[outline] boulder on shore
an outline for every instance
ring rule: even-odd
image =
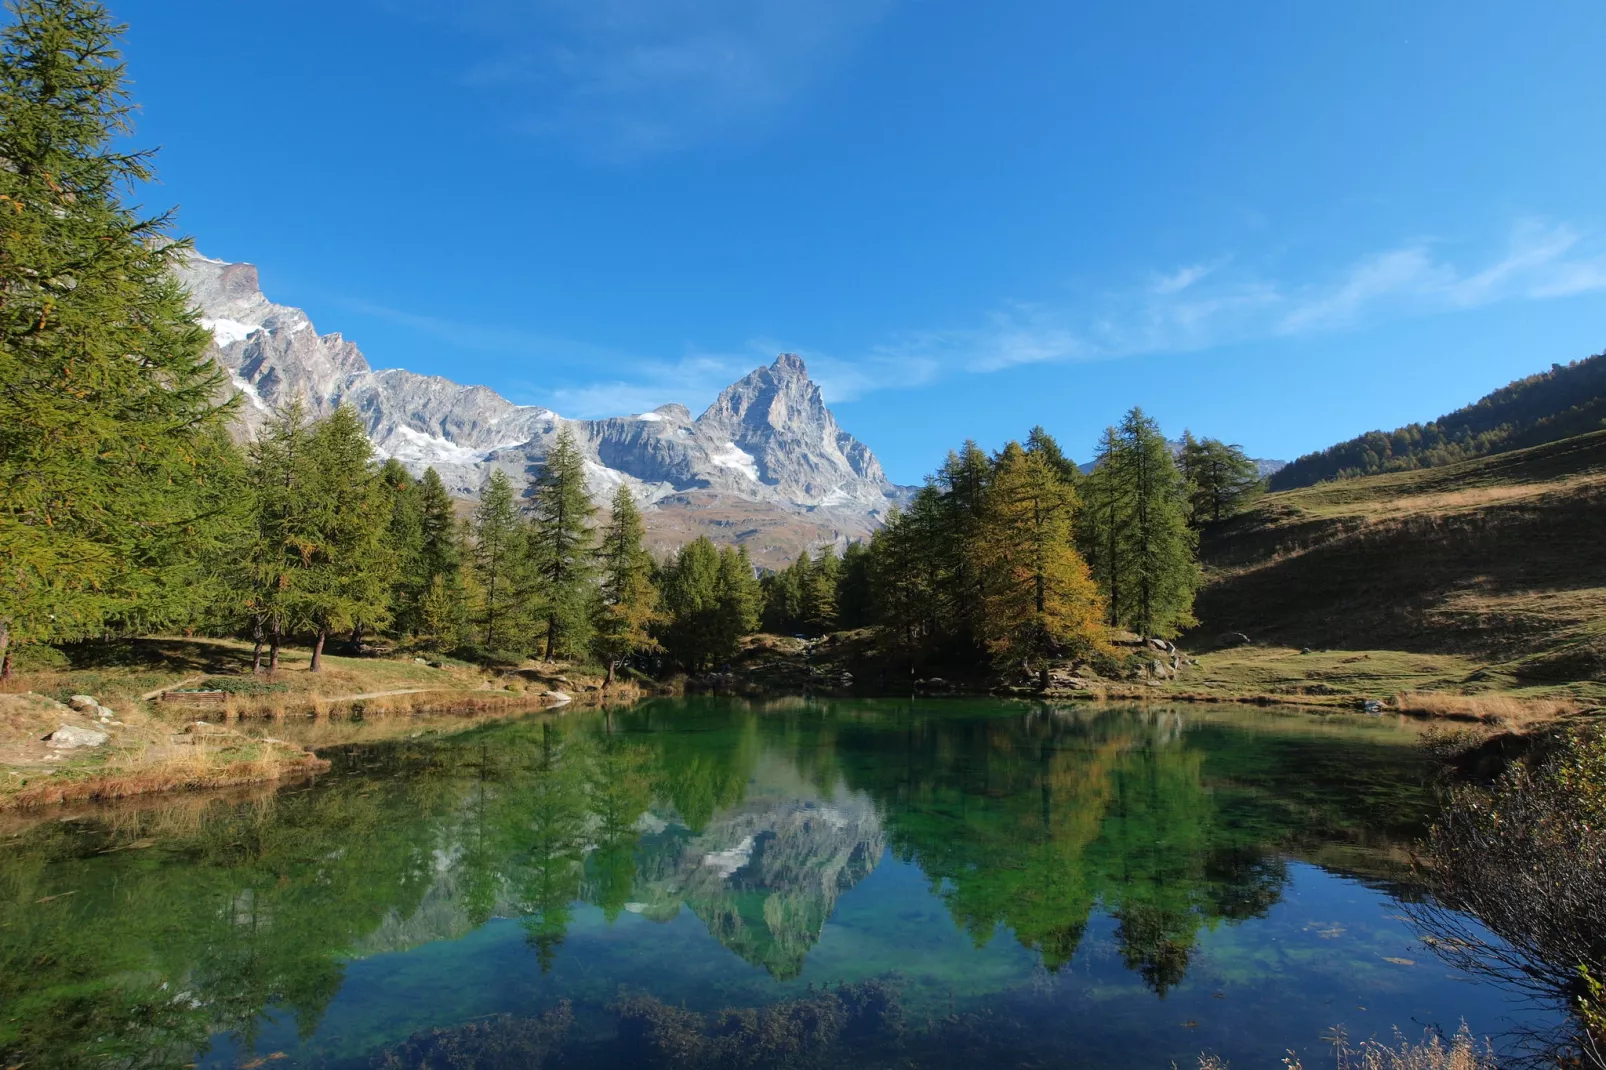
[[[95,747],[105,744],[110,737],[107,733],[87,728],[82,728],[69,725],[62,725],[44,739],[47,745],[54,749],[75,749],[83,747]]]

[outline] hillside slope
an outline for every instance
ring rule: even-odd
[[[1198,602],[1201,638],[1232,630],[1281,645],[1472,654],[1523,680],[1583,680],[1606,676],[1606,430],[1441,467],[1352,479],[1270,494],[1250,512],[1206,532],[1200,547],[1208,578]]]
[[[1374,431],[1302,457],[1271,474],[1270,485],[1274,491],[1312,485],[1320,481],[1439,466],[1606,429],[1606,353],[1566,364],[1513,382],[1464,407],[1425,424],[1413,423],[1390,432]]]

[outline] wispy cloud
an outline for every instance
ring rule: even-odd
[[[380,0],[388,10],[432,21],[447,21],[484,41],[484,58],[464,74],[472,85],[512,98],[525,109],[530,130],[575,137],[610,155],[635,156],[677,149],[731,130],[752,126],[809,89],[850,55],[891,6],[892,0],[462,0],[442,5],[433,0]]]
[[[1513,228],[1503,248],[1468,264],[1440,254],[1442,243],[1416,240],[1360,258],[1326,279],[1296,280],[1259,275],[1233,258],[1223,257],[1153,274],[1129,287],[1049,301],[1005,302],[975,326],[905,332],[876,349],[878,359],[919,358],[945,373],[986,373],[1027,364],[1120,358],[1152,353],[1189,352],[1255,339],[1288,338],[1354,328],[1388,319],[1459,311],[1507,301],[1541,300],[1606,289],[1606,243],[1569,226],[1526,221]]]
[[[1243,341],[1298,337],[1351,329],[1394,318],[1454,312],[1507,301],[1544,300],[1606,289],[1606,242],[1568,226],[1528,221],[1515,226],[1499,250],[1464,264],[1439,254],[1442,243],[1418,240],[1362,257],[1323,280],[1288,280],[1256,274],[1236,258],[1224,257],[1138,277],[1130,287],[1050,301],[1004,302],[974,325],[899,331],[853,355],[803,347],[797,339],[756,338],[726,351],[695,348],[669,358],[624,353],[509,326],[451,321],[361,301],[345,301],[346,307],[400,323],[462,349],[508,354],[542,370],[542,380],[503,384],[512,400],[546,406],[570,417],[598,417],[640,412],[675,401],[698,413],[725,387],[783,351],[802,354],[828,402],[848,401],[879,390],[909,388],[954,375],[991,373],[1024,365],[1112,359],[1150,354],[1194,352]],[[596,368],[609,369],[606,379],[593,376]]]

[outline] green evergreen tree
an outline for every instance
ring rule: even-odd
[[[727,546],[720,549],[717,589],[719,626],[715,638],[715,657],[729,657],[736,652],[741,638],[754,632],[759,627],[762,604],[762,593],[751,561],[744,546]]]
[[[1240,446],[1227,444],[1217,439],[1196,439],[1189,431],[1185,431],[1183,448],[1178,459],[1188,488],[1192,523],[1197,527],[1220,522],[1242,512],[1263,492],[1265,485],[1253,460],[1248,457]]]
[[[473,516],[473,574],[480,590],[476,617],[477,635],[488,654],[519,648],[527,635],[521,587],[521,571],[524,537],[511,483],[502,469],[495,469],[489,477]]]
[[[907,661],[911,669],[940,643],[945,621],[944,588],[947,577],[943,568],[945,511],[938,488],[930,482],[917,493],[907,511],[892,511],[883,527],[875,533],[870,544],[873,614],[882,645]]]
[[[423,600],[430,578],[422,568],[423,535],[422,518],[422,497],[420,489],[402,464],[394,458],[388,458],[380,468],[378,482],[388,516],[386,542],[393,559],[394,568],[389,600],[389,614],[392,632],[400,637],[414,635],[419,631]]]
[[[818,556],[810,563],[802,592],[802,623],[807,630],[816,635],[825,635],[835,628],[837,621],[837,588],[840,576],[840,563],[832,546],[820,550]]]
[[[872,592],[872,560],[868,545],[862,541],[854,541],[846,547],[842,556],[836,596],[838,627],[845,629],[856,629],[868,626],[873,621]]]
[[[243,518],[231,511],[239,467],[226,436],[225,374],[207,357],[208,333],[198,325],[173,271],[189,246],[168,240],[170,214],[142,215],[131,204],[132,190],[151,178],[150,155],[113,144],[130,129],[131,110],[117,42],[121,29],[94,0],[12,0],[12,22],[0,32],[0,207],[4,230],[0,270],[0,570],[0,672],[8,671],[11,642],[72,640],[112,627],[147,627],[193,614],[207,590],[194,582],[198,562],[211,561]]]
[[[304,481],[310,512],[309,530],[313,533],[305,586],[297,595],[300,613],[315,634],[310,671],[321,671],[324,645],[330,633],[349,629],[359,650],[364,634],[388,623],[390,589],[395,572],[395,558],[386,540],[391,517],[365,430],[353,407],[342,404],[313,427],[307,446],[308,471]]]
[[[310,428],[299,398],[275,410],[251,444],[248,484],[253,513],[248,550],[242,555],[242,592],[254,636],[253,671],[261,671],[264,639],[270,644],[268,672],[278,671],[281,645],[286,635],[299,626],[299,596],[306,586],[306,574],[317,538],[312,528],[313,513],[308,485]]]
[[[651,632],[659,620],[658,593],[652,579],[653,563],[644,546],[645,527],[628,486],[621,484],[614,494],[608,523],[603,532],[597,556],[598,585],[592,649],[608,669],[603,687],[612,685],[618,667],[631,656],[655,649],[658,645]]]
[[[945,630],[965,651],[979,650],[979,622],[983,594],[982,582],[974,567],[974,549],[983,516],[986,488],[991,472],[990,461],[974,441],[967,441],[959,452],[950,454],[937,478],[944,515],[936,533],[939,537],[936,550],[944,576],[943,588],[945,607],[949,617]]]
[[[663,570],[661,581],[662,602],[666,616],[661,626],[660,639],[667,654],[681,668],[690,672],[703,671],[719,655],[720,567],[719,551],[705,535],[679,548]]]
[[[529,564],[536,587],[535,607],[547,662],[559,656],[571,657],[583,654],[589,641],[591,589],[594,551],[590,521],[595,512],[586,485],[584,459],[568,427],[562,429],[533,479],[532,512],[528,545]]]
[[[1095,451],[1094,468],[1082,486],[1083,507],[1078,513],[1077,542],[1104,599],[1109,625],[1118,627],[1129,610],[1130,572],[1123,533],[1129,525],[1132,512],[1131,485],[1123,467],[1128,460],[1115,427],[1107,427]]]
[[[1129,577],[1131,596],[1121,621],[1141,636],[1168,637],[1195,622],[1191,608],[1201,577],[1195,554],[1197,536],[1187,524],[1187,488],[1158,425],[1135,406],[1125,417],[1120,427],[1114,475],[1123,485],[1131,506],[1120,532],[1120,560]]]
[[[766,630],[776,634],[795,634],[802,626],[804,595],[810,563],[808,554],[804,549],[784,570],[765,577],[761,584],[763,603],[761,621]]]
[[[1059,478],[1070,487],[1075,488],[1081,484],[1084,476],[1075,462],[1065,455],[1056,440],[1039,424],[1031,429],[1024,447],[1024,452],[1029,455],[1040,457]]]
[[[418,483],[420,540],[417,563],[422,594],[417,629],[418,636],[437,648],[449,649],[458,645],[465,613],[466,600],[462,576],[463,560],[462,539],[452,501],[436,471],[429,467]]]

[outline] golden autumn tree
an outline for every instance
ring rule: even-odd
[[[980,632],[989,650],[1001,663],[1020,664],[1038,673],[1042,685],[1047,687],[1050,658],[1096,649],[1104,644],[1103,605],[1087,565],[1073,545],[1073,524],[1078,503],[1075,491],[1040,453],[1028,453],[1012,441],[998,459],[983,505],[979,535],[973,546],[974,567],[984,580]]]

